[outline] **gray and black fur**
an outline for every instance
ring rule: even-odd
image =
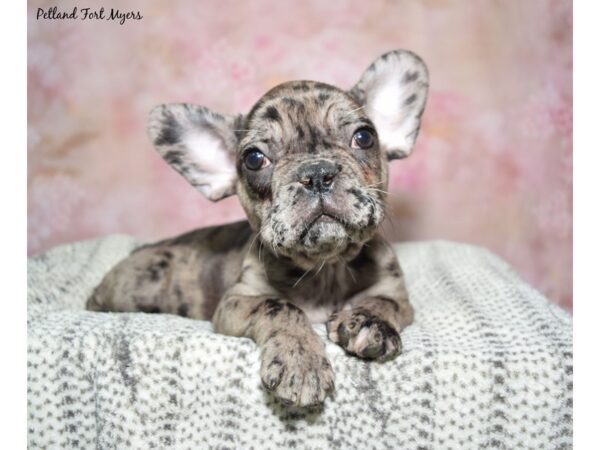
[[[389,160],[405,157],[413,150],[427,96],[428,74],[423,61],[411,52],[396,50],[378,58],[349,92],[315,81],[292,81],[269,90],[246,115],[224,116],[190,104],[161,105],[150,113],[148,132],[161,156],[203,194],[214,201],[237,193],[249,221],[195,231],[137,249],[108,273],[87,303],[90,310],[180,314],[190,318],[212,320],[216,332],[252,338],[262,349],[261,379],[265,387],[285,403],[305,406],[321,404],[334,387],[334,375],[323,345],[309,323],[326,321],[329,338],[357,357],[384,360],[395,356],[401,351],[400,331],[412,322],[413,315],[396,255],[376,231],[384,219]],[[258,155],[262,165],[258,169],[247,162],[250,153]]]

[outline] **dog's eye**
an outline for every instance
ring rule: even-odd
[[[353,148],[367,149],[373,147],[375,140],[373,133],[369,129],[364,128],[356,131],[352,137],[351,146]]]
[[[270,160],[260,151],[258,149],[252,148],[245,153],[244,158],[244,164],[249,170],[256,171],[266,167],[271,164]]]

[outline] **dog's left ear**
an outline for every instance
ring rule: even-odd
[[[163,158],[193,186],[211,200],[216,201],[236,193],[237,177],[235,163],[238,140],[236,130],[241,128],[242,116],[225,116],[211,111],[204,107],[188,104],[167,104],[155,107],[150,113],[148,123],[148,133],[157,150]]]
[[[373,62],[350,92],[374,123],[377,130],[380,144],[387,154],[388,160],[404,158],[411,153],[420,127],[421,118],[426,102],[429,81],[427,68],[422,59],[410,51],[402,50],[395,50],[381,56]]]

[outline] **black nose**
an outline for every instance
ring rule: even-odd
[[[316,193],[322,193],[329,190],[333,184],[334,179],[341,169],[341,166],[332,162],[324,160],[317,160],[319,161],[307,163],[300,167],[297,174],[298,180],[306,189]]]

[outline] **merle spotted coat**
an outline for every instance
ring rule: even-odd
[[[165,160],[209,199],[214,201],[237,194],[249,220],[195,231],[137,249],[107,274],[88,302],[89,310],[170,313],[197,319],[211,319],[217,332],[251,338],[262,348],[261,377],[264,386],[283,402],[304,406],[320,404],[334,388],[334,374],[321,342],[310,323],[326,321],[329,338],[357,357],[385,360],[401,352],[400,331],[412,322],[413,313],[396,256],[377,231],[384,218],[389,161],[407,156],[413,148],[426,100],[429,74],[422,60],[411,52],[400,50],[387,53],[373,62],[350,92],[315,81],[294,81],[281,84],[265,94],[246,115],[225,116],[191,104],[160,105],[151,112],[148,127],[151,139]]]

